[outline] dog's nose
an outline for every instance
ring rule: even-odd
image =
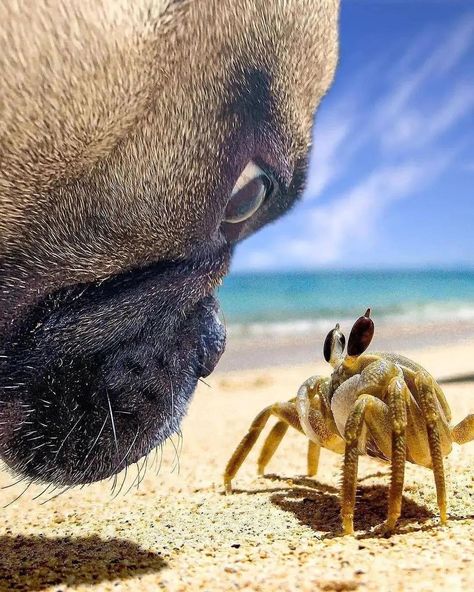
[[[201,367],[199,373],[201,377],[206,377],[212,373],[225,349],[226,335],[225,327],[219,318],[218,313],[219,305],[214,297],[208,297],[203,301],[206,311],[205,318],[204,329],[201,335]]]

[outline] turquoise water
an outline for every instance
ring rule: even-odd
[[[219,292],[221,304],[227,325],[235,332],[246,333],[284,332],[309,330],[316,325],[322,328],[333,325],[335,320],[353,319],[361,315],[370,306],[378,320],[386,319],[417,323],[425,321],[470,319],[474,321],[474,271],[381,271],[342,272],[322,271],[311,272],[236,274],[228,276]]]

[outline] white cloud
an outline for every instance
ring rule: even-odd
[[[424,161],[415,162],[411,161],[381,168],[370,173],[354,187],[338,196],[327,204],[315,206],[301,215],[298,235],[282,240],[271,250],[256,250],[246,262],[251,269],[279,268],[296,263],[301,267],[326,266],[337,263],[342,263],[347,266],[357,267],[358,261],[349,260],[355,245],[360,242],[369,243],[376,239],[382,224],[381,220],[387,208],[396,201],[404,199],[434,182],[437,178],[449,165],[456,156],[456,151],[448,155],[438,155]]]
[[[474,18],[468,17],[448,31],[442,39],[423,33],[392,68],[389,87],[375,102],[368,82],[364,108],[345,112],[341,121],[330,111],[315,133],[315,167],[306,191],[319,195],[326,189],[330,197],[328,202],[305,212],[305,226],[299,229],[298,236],[287,240],[280,254],[280,258],[286,254],[306,266],[346,263],[354,241],[371,245],[376,242],[378,225],[386,209],[397,200],[405,199],[431,183],[442,174],[458,152],[458,147],[440,145],[440,140],[474,111],[474,83],[450,76],[452,72],[474,44]],[[360,153],[374,154],[378,146],[383,152],[377,155],[378,167],[361,173],[356,185],[337,195],[331,189],[331,182],[343,179],[347,172],[357,170],[357,158]],[[447,88],[436,100],[426,95],[435,79]],[[318,174],[322,176],[318,183]]]
[[[406,150],[408,146],[411,151],[430,145],[441,136],[452,129],[466,117],[474,111],[474,84],[468,86],[462,83],[450,88],[447,98],[443,98],[434,108],[409,108],[393,121],[393,125],[389,125],[381,137],[382,148],[389,151],[398,150]]]
[[[424,85],[449,74],[472,47],[474,40],[474,17],[468,16],[453,27],[440,42],[436,39],[436,46],[431,48],[424,60],[416,67],[401,73],[398,79],[394,83],[385,99],[381,101],[374,118],[379,121],[379,126],[400,115],[407,106],[409,102]]]
[[[317,116],[314,134],[314,148],[311,155],[311,164],[306,186],[305,199],[313,199],[319,197],[343,173],[346,164],[354,154],[363,144],[364,140],[360,132],[360,120],[367,99],[366,94],[369,81],[376,78],[384,63],[379,56],[366,63],[358,72],[353,75],[350,87],[350,91],[345,93],[336,103],[332,103],[328,113],[322,112],[322,116]]]
[[[377,229],[384,211],[395,201],[405,199],[429,183],[433,182],[447,167],[454,155],[441,156],[418,162],[411,161],[396,165],[384,167],[371,173],[356,186],[336,198],[326,205],[317,206],[304,216],[307,218],[306,239],[299,238],[286,244],[284,249],[299,258],[303,266],[322,265],[336,263],[344,258],[344,263],[357,267],[357,261],[351,262],[347,260],[356,242],[370,242],[378,234]]]
[[[313,156],[314,160],[314,164],[310,169],[310,173],[307,180],[306,191],[307,196],[315,197],[319,196],[341,171],[340,166],[344,167],[340,158],[340,154],[343,149],[344,144],[353,132],[354,125],[349,114],[342,114],[337,117],[328,118],[319,128]]]
[[[351,89],[344,98],[330,108],[326,115],[316,120],[313,162],[307,184],[306,197],[313,198],[320,196],[351,167],[352,161],[360,151],[374,151],[375,145],[386,151],[410,151],[428,145],[457,124],[474,109],[474,83],[461,81],[454,83],[446,78],[474,45],[474,17],[468,16],[448,30],[441,39],[432,33],[421,32],[396,63],[392,64],[389,74],[384,78],[384,65],[379,58],[371,62],[346,85]],[[446,89],[445,95],[433,105],[425,96],[432,82],[440,78]],[[374,96],[372,89],[374,77],[389,85],[380,96]]]

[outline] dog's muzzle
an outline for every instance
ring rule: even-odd
[[[16,472],[38,481],[72,485],[99,480],[114,474],[139,459],[178,430],[199,378],[209,375],[215,367],[225,347],[225,330],[218,316],[218,305],[212,293],[227,270],[230,252],[223,251],[211,258],[157,265],[131,272],[104,282],[74,288],[49,296],[34,308],[13,329],[3,344],[0,353],[0,456]]]

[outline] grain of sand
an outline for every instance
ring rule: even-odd
[[[329,591],[474,590],[474,444],[454,448],[447,462],[449,485],[449,527],[440,528],[431,471],[408,464],[402,516],[397,534],[387,539],[373,533],[371,529],[385,519],[389,467],[368,458],[361,459],[355,537],[338,537],[339,521],[338,489],[342,457],[323,451],[317,478],[305,478],[305,440],[299,433],[289,432],[268,468],[266,478],[256,478],[255,463],[258,445],[235,478],[235,495],[222,496],[221,476],[227,459],[254,416],[265,404],[292,397],[301,381],[311,374],[328,372],[325,366],[319,364],[216,374],[208,379],[210,387],[200,385],[183,428],[183,439],[178,462],[176,451],[182,443],[166,444],[159,474],[152,455],[147,472],[137,491],[136,484],[124,495],[138,473],[131,468],[122,492],[114,500],[110,492],[112,481],[70,491],[45,503],[56,491],[33,499],[42,489],[32,487],[18,500],[3,510],[0,528],[0,591],[79,591],[83,590],[256,591]],[[472,373],[473,343],[405,352],[440,377]],[[474,383],[467,380],[444,385],[456,421],[474,410]],[[8,504],[25,486],[20,484],[2,491],[2,502]],[[11,475],[0,473],[0,486],[13,482]]]

